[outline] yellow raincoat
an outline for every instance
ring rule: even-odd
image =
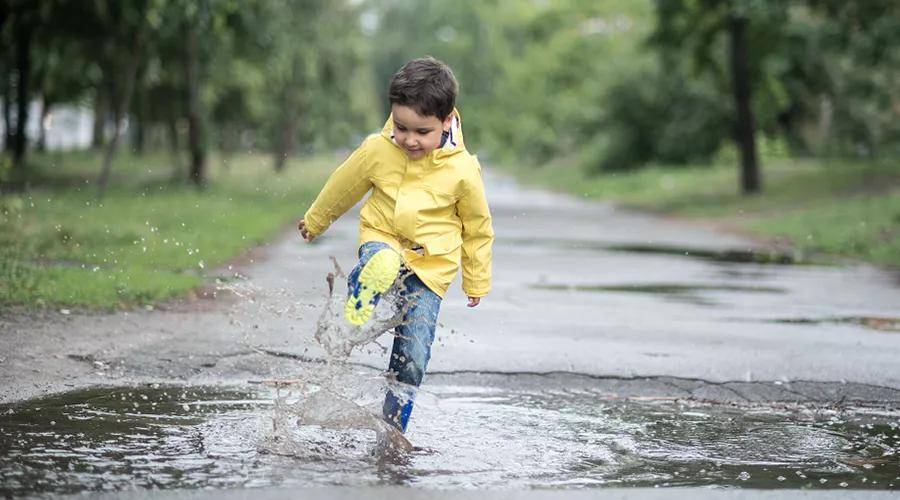
[[[370,241],[385,242],[400,253],[406,266],[418,276],[428,288],[443,297],[462,264],[463,291],[470,297],[482,297],[490,292],[493,228],[477,158],[466,151],[462,136],[459,114],[455,109],[451,133],[444,145],[418,160],[411,160],[393,140],[393,120],[389,117],[381,133],[368,137],[352,155],[333,172],[315,201],[305,215],[306,226],[313,235],[319,235],[371,190],[372,194],[365,202],[360,215],[360,244]],[[422,246],[424,255],[411,249]]]

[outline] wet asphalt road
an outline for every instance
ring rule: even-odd
[[[515,387],[517,383],[563,393],[585,387],[596,393],[626,397],[690,397],[712,401],[805,401],[833,403],[857,400],[900,408],[900,287],[896,274],[867,265],[819,266],[734,262],[758,244],[704,227],[520,187],[500,177],[487,177],[496,230],[494,291],[475,309],[467,309],[457,280],[444,302],[431,365],[424,384]],[[314,368],[323,354],[313,339],[315,324],[326,299],[326,274],[333,269],[331,255],[347,270],[355,263],[356,225],[354,214],[349,214],[313,245],[304,244],[293,232],[248,256],[242,263],[215,271],[232,290],[218,290],[216,298],[181,301],[117,314],[49,312],[38,316],[0,313],[0,403],[90,386],[116,386],[155,382],[171,384],[242,384],[267,378],[292,378]],[[788,498],[882,498],[891,492],[845,491],[726,490],[665,488],[576,491],[509,491],[489,493],[496,498]],[[254,492],[258,497],[371,498],[464,498],[485,493],[445,491],[394,486],[373,488],[265,489]],[[354,354],[353,361],[378,369],[386,366],[386,354],[374,345]],[[207,491],[178,490],[170,492],[134,492],[139,496],[207,497]],[[216,491],[215,496],[246,496],[246,490]]]
[[[457,279],[444,301],[429,374],[477,371],[512,373],[574,372],[614,380],[649,377],[695,384],[703,397],[726,399],[735,397],[713,390],[723,382],[742,387],[740,398],[759,400],[781,397],[792,385],[804,385],[803,398],[826,400],[841,397],[841,386],[864,400],[900,400],[900,335],[898,323],[856,318],[900,318],[900,288],[897,275],[865,264],[836,267],[727,262],[713,258],[716,252],[745,252],[758,244],[699,225],[627,211],[522,187],[500,177],[488,176],[488,193],[495,219],[495,288],[479,307],[468,310]],[[347,270],[355,263],[356,218],[351,212],[315,244],[307,245],[292,233],[254,254],[252,263],[218,272],[226,277],[239,270],[248,279],[233,281],[241,296],[223,292],[218,299],[169,304],[160,308],[110,314],[49,313],[39,317],[6,314],[0,321],[0,401],[7,402],[46,393],[99,384],[114,385],[152,381],[184,383],[243,382],[271,377],[290,377],[310,367],[291,358],[322,356],[312,337],[327,288],[324,277],[332,268],[331,255]],[[355,361],[376,367],[386,366],[386,354],[372,347],[354,355]]]

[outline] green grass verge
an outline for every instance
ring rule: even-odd
[[[210,279],[212,270],[255,245],[269,240],[290,221],[302,215],[337,159],[292,160],[281,175],[273,173],[270,156],[239,156],[226,163],[220,159],[210,161],[210,186],[203,191],[168,181],[172,168],[164,155],[124,156],[116,162],[113,184],[100,201],[91,182],[101,161],[99,155],[81,152],[38,156],[33,160],[34,176],[39,183],[25,193],[0,197],[0,305],[20,304],[31,307],[62,306],[109,309],[150,303],[186,293]]]
[[[536,169],[521,168],[511,171],[524,182],[551,188],[584,197],[611,201],[635,208],[695,218],[713,220],[742,230],[790,244],[808,258],[832,255],[860,259],[879,264],[900,267],[900,164],[888,161],[872,163],[854,161],[794,160],[783,158],[766,158],[763,171],[764,191],[759,195],[743,196],[738,191],[738,170],[735,163],[687,167],[654,167],[636,171],[589,176],[580,169],[569,164],[555,164]]]

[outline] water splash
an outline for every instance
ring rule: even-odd
[[[373,343],[383,334],[403,324],[403,319],[410,306],[410,300],[401,300],[401,294],[404,290],[401,278],[397,280],[392,288],[384,294],[375,309],[372,318],[362,326],[355,326],[346,321],[343,314],[346,297],[340,294],[333,293],[333,275],[329,275],[330,292],[323,311],[319,318],[314,338],[320,346],[324,348],[332,362],[340,362],[346,360],[353,350]]]
[[[322,362],[313,368],[305,364],[296,378],[264,380],[265,384],[276,388],[272,413],[272,429],[260,445],[261,452],[305,458],[317,456],[321,459],[337,457],[353,457],[359,455],[361,449],[367,450],[360,459],[376,460],[400,456],[412,450],[412,445],[397,429],[382,418],[381,403],[388,389],[404,399],[411,397],[417,389],[397,382],[387,372],[372,378],[371,373],[362,373],[348,360],[354,351],[373,345],[386,349],[375,342],[377,338],[403,324],[406,313],[416,299],[415,294],[408,294],[403,283],[403,275],[399,276],[390,290],[384,294],[374,311],[372,319],[362,326],[355,326],[346,321],[343,313],[346,296],[335,289],[335,278],[347,279],[333,256],[335,271],[327,275],[328,289],[313,338],[326,354]],[[301,317],[303,305],[286,303],[280,300],[259,301],[260,310],[269,314]],[[222,289],[253,303],[260,294],[271,297],[273,292],[262,290],[246,283],[225,283]],[[277,296],[286,296],[285,291],[276,291]]]

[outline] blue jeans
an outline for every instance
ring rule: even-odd
[[[403,302],[397,306],[408,306],[401,325],[395,328],[395,334],[388,370],[404,386],[388,389],[383,405],[383,415],[386,421],[396,427],[402,432],[406,430],[413,406],[415,388],[421,384],[430,356],[430,351],[434,338],[441,297],[429,289],[415,274],[404,269],[401,273],[405,290],[400,290],[400,297]],[[350,290],[354,288],[363,267],[375,253],[390,246],[382,242],[365,242],[359,249],[359,261],[348,277],[348,286]]]

